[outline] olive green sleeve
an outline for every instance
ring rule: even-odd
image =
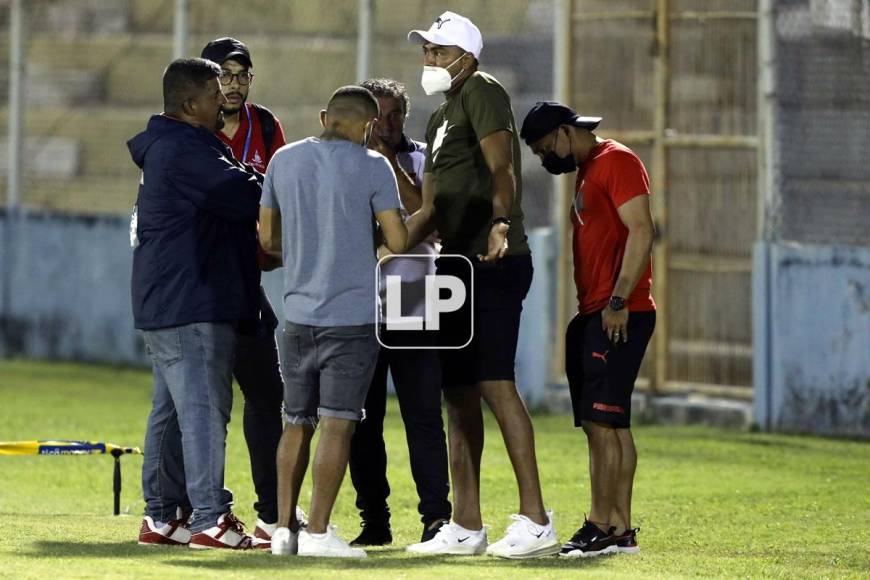
[[[513,113],[508,95],[502,87],[496,83],[479,79],[480,81],[463,95],[463,108],[475,132],[478,142],[496,131],[505,130],[514,132],[514,126]]]

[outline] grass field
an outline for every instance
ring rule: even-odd
[[[407,555],[401,548],[417,539],[420,529],[401,424],[393,403],[387,426],[395,546],[370,551],[367,561],[344,562],[274,557],[267,553],[202,553],[181,549],[139,548],[135,542],[142,506],[139,484],[141,457],[125,457],[122,505],[128,515],[112,517],[111,459],[107,457],[0,457],[0,577],[78,578],[109,577],[247,577],[297,574],[313,578],[364,576],[415,578],[447,577],[480,578],[518,574],[532,578],[596,576],[647,577],[713,576],[724,577],[868,577],[870,568],[870,444],[814,438],[728,432],[710,429],[639,426],[635,430],[640,456],[634,508],[642,554],[566,562],[554,558],[516,563],[487,558],[421,557]],[[0,440],[60,438],[103,440],[126,445],[141,445],[150,396],[150,374],[139,370],[0,360]],[[588,501],[585,442],[566,416],[536,416],[534,420],[546,504],[555,511],[559,538],[567,539],[582,520]],[[487,437],[482,480],[483,509],[491,540],[500,537],[516,504],[516,487],[493,419],[487,416]],[[238,391],[228,445],[227,484],[236,494],[236,513],[253,525],[253,493],[241,430],[241,398]],[[348,540],[358,530],[351,485],[346,479],[333,520]],[[309,491],[304,490],[302,505],[307,508]]]

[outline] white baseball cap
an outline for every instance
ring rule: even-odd
[[[465,17],[450,11],[446,11],[434,22],[427,31],[419,30],[413,30],[408,33],[408,41],[422,45],[427,42],[444,46],[457,46],[469,53],[473,54],[475,58],[479,59],[483,44],[482,37],[479,29],[472,21]]]

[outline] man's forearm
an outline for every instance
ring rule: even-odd
[[[434,209],[427,210],[422,208],[410,216],[410,217],[405,223],[408,233],[406,247],[410,249],[415,247],[421,243],[429,237],[435,229]]]
[[[626,250],[624,255],[620,272],[612,294],[624,298],[628,298],[635,288],[641,276],[649,263],[654,237],[653,227],[640,227],[630,231],[626,243]]]
[[[422,199],[421,190],[414,181],[402,167],[398,163],[394,158],[391,162],[397,181],[400,199],[405,210],[410,214],[416,212],[422,206]]]
[[[515,180],[512,170],[505,168],[493,173],[492,177],[493,187],[493,199],[492,204],[493,218],[500,217],[510,217],[516,189]]]

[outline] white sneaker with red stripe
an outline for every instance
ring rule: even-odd
[[[190,515],[190,511],[183,511],[177,507],[176,518],[167,522],[156,522],[149,516],[144,516],[140,529],[138,541],[138,545],[163,545],[172,546],[187,545],[190,541],[191,537],[191,533],[187,525]]]
[[[244,524],[231,512],[227,512],[219,517],[215,526],[193,534],[190,539],[189,547],[195,549],[252,549],[252,538],[245,533]]]
[[[255,549],[262,549],[267,550],[271,548],[271,541],[274,534],[278,527],[277,523],[269,524],[258,518],[252,539],[252,547]]]

